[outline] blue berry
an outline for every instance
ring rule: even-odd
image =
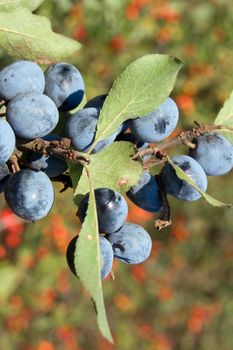
[[[162,179],[164,183],[167,192],[177,198],[183,200],[192,201],[196,200],[202,196],[194,187],[190,185],[185,181],[178,178],[174,170],[170,164],[166,164],[163,169],[161,173]],[[207,188],[207,178],[205,173],[203,169],[199,163],[194,159],[188,156],[184,155],[177,155],[172,158],[172,161],[185,172],[187,176],[191,178],[201,190],[205,192]]]
[[[179,112],[176,104],[171,98],[167,98],[158,108],[149,114],[145,116],[131,120],[130,123],[130,128],[133,134],[140,140],[144,142],[158,142],[163,140],[167,137],[173,132],[176,127],[178,120],[179,116]]]
[[[107,96],[109,95],[107,94],[101,94],[103,95],[99,95],[89,100],[84,106],[84,108],[97,108],[101,109],[102,108]]]
[[[126,222],[119,230],[115,232],[108,235],[108,239],[112,246],[114,255],[114,258],[128,264],[138,264],[144,262],[149,256],[151,251],[152,245],[152,241],[150,236],[144,228],[138,225],[128,222]]]
[[[89,107],[91,108],[86,108],[79,111],[73,115],[69,118],[66,127],[66,132],[67,136],[72,140],[72,144],[74,148],[80,151],[85,152],[89,149],[94,140],[100,109]],[[96,153],[104,149],[113,143],[119,131],[119,128],[117,131],[107,138],[98,142],[91,153]]]
[[[34,152],[32,152],[27,158],[27,162],[29,163],[29,167],[34,170],[39,171],[44,171],[46,175],[52,178],[60,175],[65,172],[68,168],[67,163],[61,159],[59,159],[51,155],[47,156]],[[50,134],[42,138],[45,140],[48,141],[56,141],[60,139],[57,135]]]
[[[10,176],[10,172],[8,166],[5,164],[1,164],[0,167],[0,193],[2,193],[5,189],[6,184]]]
[[[209,133],[202,135],[198,136],[196,140],[196,147],[194,150],[190,150],[190,156],[200,163],[207,175],[213,176],[217,176],[225,174],[232,169],[233,161],[233,151],[232,144],[224,137],[220,135],[216,134]]]
[[[79,111],[70,117],[69,118],[66,127],[66,133],[68,137],[72,140],[72,144],[74,148],[80,151],[84,152],[88,150],[92,143],[94,139],[99,113],[99,109],[95,108],[86,108]]]
[[[84,92],[84,82],[82,77],[80,73],[77,68],[70,64],[66,63],[58,63],[51,66],[46,70],[45,75],[45,89],[44,93],[52,99],[55,103],[58,109],[62,111],[68,111],[73,109],[79,105],[83,98]]]
[[[7,160],[8,161],[14,151],[16,139],[15,141],[15,135],[10,125],[7,121],[2,118],[0,118],[0,164],[4,164]]]
[[[93,98],[86,103],[83,108],[93,108],[102,109],[103,106],[106,99],[108,95],[109,94],[101,94],[103,95],[99,95]],[[123,133],[128,127],[128,120],[124,122],[123,122],[121,126],[119,127],[117,132],[119,133]]]
[[[140,146],[141,144],[145,144],[140,141],[138,141],[138,139],[130,132],[128,133],[120,132],[116,138],[116,141],[121,141],[130,142],[134,144],[137,144],[135,143],[140,142]]]
[[[100,251],[102,260],[101,274],[101,278],[104,279],[108,276],[112,269],[113,261],[113,250],[111,245],[107,239],[101,236],[99,236]],[[74,261],[75,252],[76,248],[76,243],[78,239],[78,236],[75,236],[70,242],[67,248],[66,255],[67,262],[70,269],[72,273],[76,276],[78,276],[78,271],[76,272]]]
[[[102,260],[101,274],[101,278],[104,279],[108,276],[112,269],[113,261],[113,250],[111,245],[107,239],[101,236],[99,236],[100,248]]]
[[[108,95],[109,94],[101,94],[103,95],[99,95],[93,98],[86,103],[83,108],[93,108],[102,109],[103,106],[106,99]],[[118,132],[119,133],[123,133],[128,127],[128,120],[124,122],[123,122],[121,126],[119,127]]]
[[[10,176],[9,180],[7,182],[5,190],[5,199],[7,203],[14,213],[20,217],[26,220],[32,220],[32,221],[40,219],[44,217],[48,214],[52,207],[54,200],[54,192],[52,184],[50,180],[47,175],[42,172],[36,172],[32,170],[28,169],[23,169]]]
[[[28,158],[27,160],[29,163],[30,170],[31,169],[38,171],[44,171],[44,172],[47,176],[51,178],[56,177],[60,175],[65,172],[68,168],[66,162],[51,155],[47,156],[39,154],[35,152],[33,152]]]
[[[9,65],[0,71],[0,97],[5,100],[9,100],[15,97],[17,94],[22,93],[30,92],[43,93],[45,86],[45,80],[43,72],[39,66],[35,63],[30,61],[19,61]]]
[[[121,128],[121,125],[113,134],[103,140],[100,140],[95,146],[92,152],[94,154],[99,152],[104,149],[105,149],[113,143]]]
[[[151,176],[148,172],[144,171],[142,175],[138,184],[133,186],[127,193],[127,195],[132,201],[134,203],[141,208],[147,211],[152,212],[156,212],[160,210],[161,208],[161,201],[160,197],[159,190],[155,177]]]
[[[42,94],[32,93],[26,93],[22,94],[19,94],[10,101],[7,107],[7,118],[17,136],[27,139],[32,139],[44,136],[48,134],[54,129],[58,122],[59,117],[57,108],[53,101],[47,96]]]
[[[97,211],[98,218],[99,230],[102,233],[106,233],[104,232],[110,233],[115,231],[121,227],[125,221],[128,213],[128,207],[126,201],[123,196],[119,193],[110,189],[104,188],[95,190],[95,195]],[[81,200],[77,214],[81,222],[83,222],[85,218],[88,206],[89,194],[88,194]]]

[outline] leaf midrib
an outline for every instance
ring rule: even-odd
[[[99,136],[95,141],[90,151],[92,151],[94,147],[98,141],[102,140],[103,137],[106,133],[111,127],[113,123],[119,119],[120,117],[125,111],[129,106],[129,105],[133,103],[133,102],[138,96],[139,95],[146,89],[151,85],[153,84],[156,79],[157,81],[158,76],[156,76],[156,77],[151,83],[147,85],[135,95],[133,99],[129,101],[126,105],[117,116],[113,119],[112,123],[109,124]]]
[[[4,32],[14,34],[21,36],[27,37],[31,39],[34,39],[42,41],[47,43],[48,41],[38,36],[37,38],[37,36],[33,36],[25,33],[19,32],[12,30],[6,29],[8,28],[0,27],[0,33],[1,31]]]
[[[103,332],[103,334],[109,341],[113,342],[111,334],[107,320],[107,317],[105,309],[103,294],[101,279],[100,274],[101,267],[100,266],[100,249],[98,249],[98,253],[97,260],[98,261],[99,277],[97,283],[98,283],[97,294],[96,292],[95,297],[101,305],[101,309],[102,311],[101,313],[104,318],[105,326],[107,326],[107,329],[106,329],[109,334],[105,334],[103,329],[100,330]],[[97,211],[95,197],[94,189],[92,183],[92,179],[89,171],[87,167],[85,167],[85,170],[88,178],[89,184],[90,194],[90,198],[92,198],[94,213],[94,217],[93,219],[95,227],[95,234],[97,237],[97,245],[99,244],[98,241],[99,237],[98,222]],[[97,313],[97,319],[100,327],[101,329],[100,315],[101,314]]]

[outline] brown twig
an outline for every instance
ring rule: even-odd
[[[16,153],[14,153],[10,158],[8,161],[8,163],[12,173],[15,173],[21,170],[20,169],[18,162],[18,158]]]
[[[186,145],[194,150],[195,145],[192,141],[202,134],[219,130],[224,129],[228,129],[232,131],[232,129],[224,126],[212,125],[199,124],[199,123],[195,121],[195,127],[190,131],[182,131],[180,134],[153,147],[149,147],[149,148],[138,151],[133,157],[134,160],[138,159],[142,159],[146,155],[151,155],[155,157],[144,162],[144,169],[148,169],[158,164],[158,159],[160,163],[166,162],[166,150],[170,148],[175,146]]]
[[[171,225],[172,222],[170,216],[171,214],[169,202],[168,202],[166,190],[164,184],[160,175],[156,175],[156,178],[159,188],[160,197],[161,201],[161,209],[159,219],[158,218],[155,222],[155,227],[159,230],[170,225]]]
[[[37,139],[25,143],[25,140],[21,139],[17,141],[17,148],[23,152],[28,151],[34,151],[43,154],[48,155],[52,155],[60,159],[69,161],[76,164],[79,163],[83,165],[88,164],[90,160],[88,155],[84,153],[74,150],[70,148],[71,143],[71,139],[63,138],[58,141],[46,141],[42,139],[38,138]]]

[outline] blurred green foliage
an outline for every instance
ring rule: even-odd
[[[153,227],[154,216],[139,210],[130,202],[129,220],[141,224],[149,230],[154,240],[152,255],[145,264],[132,266],[117,263],[114,268],[116,279],[103,282],[108,315],[116,345],[111,346],[98,333],[91,301],[79,282],[68,270],[65,258],[66,245],[81,227],[75,215],[71,190],[59,194],[60,186],[56,185],[56,204],[47,218],[33,224],[22,223],[6,208],[1,194],[0,231],[0,264],[2,268],[0,294],[0,350],[52,350],[111,349],[128,350],[141,348],[145,350],[232,350],[233,304],[232,299],[233,277],[233,249],[232,210],[211,207],[203,200],[187,204],[171,198],[173,226],[158,233]],[[164,53],[176,55],[186,63],[178,78],[176,86],[172,94],[179,106],[181,116],[179,128],[191,127],[194,120],[211,123],[233,87],[232,80],[233,72],[232,29],[233,23],[232,0],[189,1],[141,0],[90,0],[82,1],[60,0],[46,0],[37,12],[50,18],[56,31],[74,38],[84,44],[79,54],[71,60],[81,71],[85,80],[87,98],[107,92],[113,81],[130,61],[148,53]],[[231,202],[233,197],[232,172],[220,178],[210,178],[208,192],[223,201]],[[7,64],[12,60],[1,51],[1,67]]]

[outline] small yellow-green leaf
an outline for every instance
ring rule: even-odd
[[[80,232],[75,253],[75,268],[79,273],[79,277],[87,290],[88,290],[92,297],[97,315],[97,320],[99,328],[103,336],[111,342],[113,342],[106,315],[103,297],[102,285],[100,272],[101,270],[101,261],[99,243],[99,238],[98,223],[94,190],[89,170],[87,168],[87,174],[89,185],[89,193],[90,191],[88,208],[86,217]]]
[[[212,197],[200,189],[200,187],[196,185],[196,183],[179,167],[169,158],[168,157],[168,161],[170,164],[174,169],[176,173],[176,174],[180,179],[185,181],[196,189],[205,199],[208,203],[214,206],[219,207],[227,207],[232,208],[233,205],[228,203],[224,203]]]
[[[89,170],[92,176],[92,184],[94,188],[109,188],[117,191],[123,194],[127,192],[130,188],[138,182],[143,171],[142,163],[132,160],[132,156],[137,152],[131,143],[122,141],[120,142],[115,142],[110,146],[104,150],[96,154],[90,156],[90,161]],[[89,190],[88,181],[88,177],[85,169],[83,169],[83,173],[75,191],[75,202],[78,204],[80,200]]]
[[[232,90],[231,94],[225,102],[223,106],[219,112],[214,122],[215,125],[220,125],[228,127],[232,130],[228,130],[220,129],[216,131],[219,132],[223,134],[232,142],[233,142],[233,132],[232,134],[233,129],[233,92]]]
[[[97,142],[104,139],[114,133],[115,130],[127,119],[143,116],[159,106],[170,94],[174,86],[177,75],[183,64],[178,58],[166,55],[152,54],[138,59],[131,63],[119,77],[115,81],[109,93],[101,110],[97,126],[97,131],[94,144],[92,146],[90,152]]]
[[[4,11],[0,12],[0,47],[8,52],[8,54],[16,58],[32,60],[42,64],[48,64],[54,62],[60,61],[76,53],[80,49],[80,44],[76,41],[59,34],[52,31],[50,22],[44,17],[32,14],[28,8],[19,7],[13,11],[5,12]]]

